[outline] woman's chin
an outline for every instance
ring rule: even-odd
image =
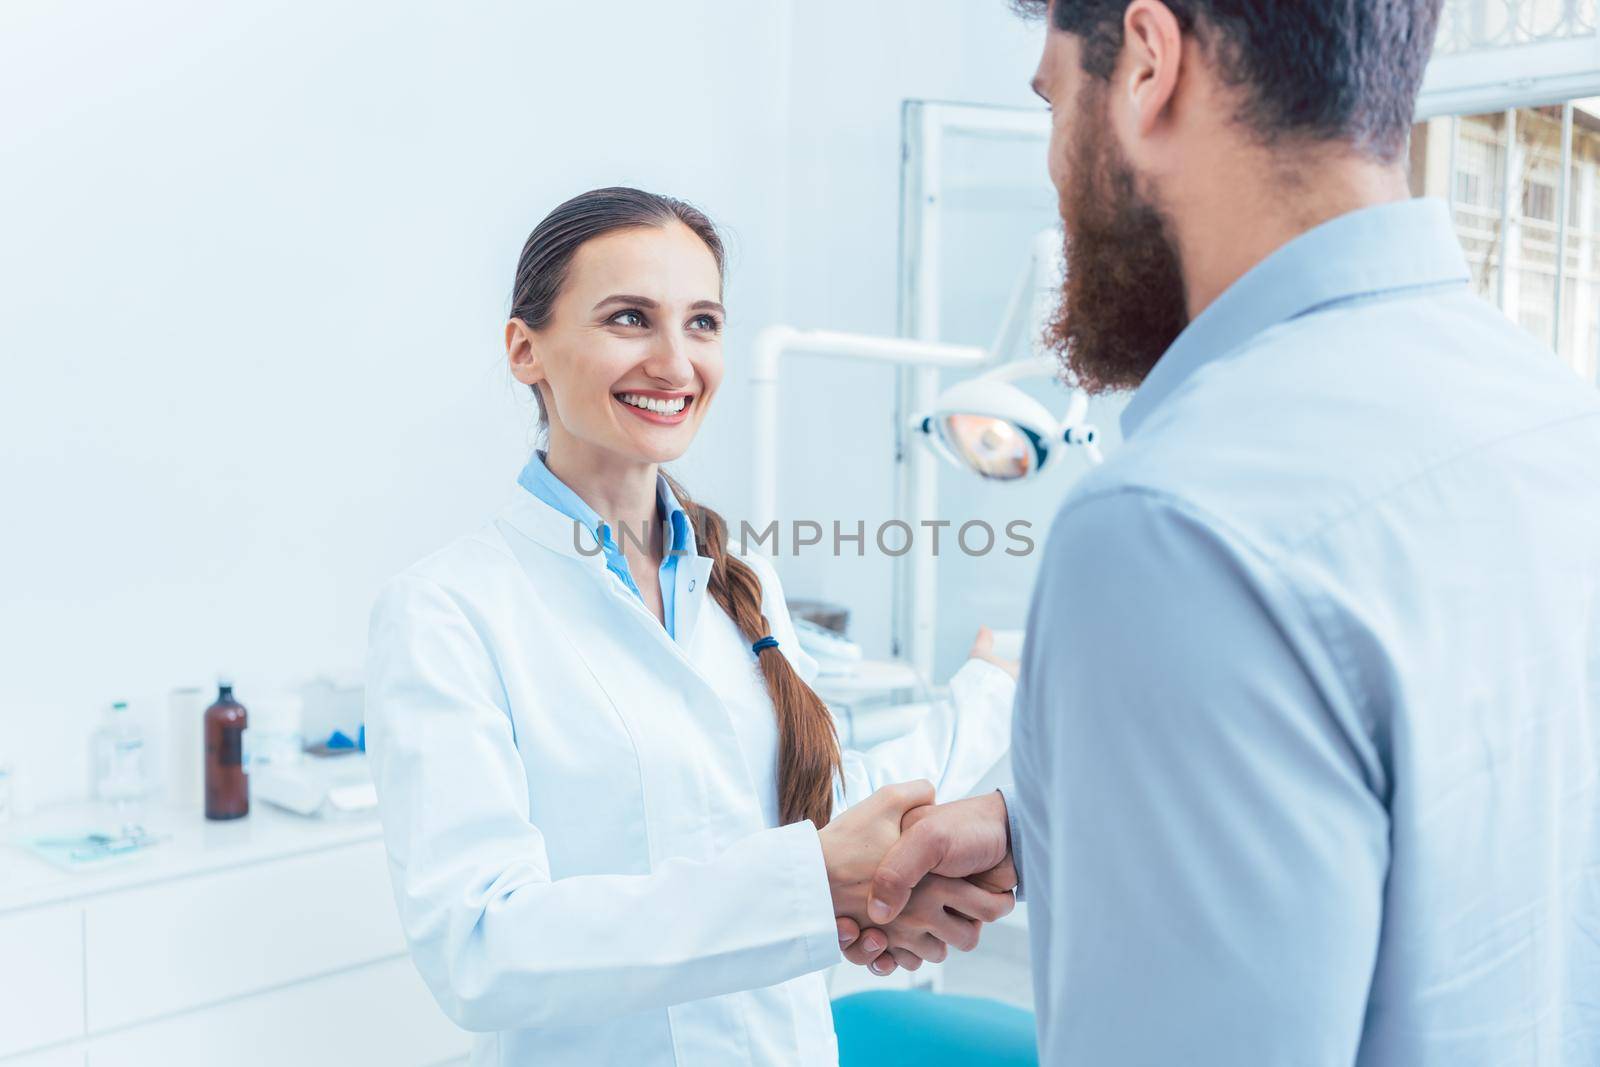
[[[664,427],[630,435],[630,452],[642,463],[664,464],[676,461],[686,452],[693,440],[693,430],[687,427]]]

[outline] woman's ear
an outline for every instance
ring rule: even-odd
[[[532,386],[546,379],[538,339],[533,330],[522,320],[513,318],[506,324],[505,341],[509,365],[512,374],[521,383]]]

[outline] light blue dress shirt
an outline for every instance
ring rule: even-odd
[[[608,570],[642,601],[642,594],[633,578],[625,556],[610,527],[587,503],[547,468],[541,451],[535,450],[518,478],[519,484],[543,502],[582,525],[603,553]],[[658,475],[657,490],[659,515],[665,524],[664,551],[659,570],[659,581],[663,604],[663,624],[669,636],[676,640],[674,616],[677,563],[681,556],[698,554],[697,544],[689,518],[663,477]]]
[[[1393,1065],[1600,1065],[1600,397],[1541,344],[1475,295],[1444,204],[1415,200],[1366,209],[1329,222],[1276,251],[1207,308],[1165,354],[1124,412],[1125,446],[1073,488],[1052,526],[1030,614],[1013,732],[1015,845],[1028,900],[1043,1063],[1069,1065]]]

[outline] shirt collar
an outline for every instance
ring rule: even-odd
[[[544,503],[569,518],[581,523],[597,541],[610,551],[615,549],[615,541],[608,536],[602,537],[600,528],[603,522],[601,516],[569,487],[551,472],[544,461],[544,453],[535,449],[518,477],[518,484]],[[689,518],[672,491],[664,475],[658,474],[657,485],[658,514],[664,519],[666,536],[664,542],[668,551],[678,555],[697,555],[697,544]]]
[[[693,556],[698,554],[697,543],[689,517],[677,499],[664,475],[658,474],[657,490],[658,502],[658,513],[665,517],[667,536],[663,539],[669,551],[675,554]]]
[[[1407,289],[1469,283],[1470,272],[1454,231],[1448,206],[1441,200],[1429,198],[1401,201],[1360,209],[1320,225],[1286,243],[1246,273],[1198,315],[1157,362],[1132,397],[1120,418],[1124,436],[1132,436],[1149,415],[1203,365],[1227,356],[1270,327],[1340,302]]]

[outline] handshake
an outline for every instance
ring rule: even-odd
[[[882,976],[899,966],[914,971],[924,961],[941,962],[951,946],[968,952],[978,944],[981,926],[1011,912],[1018,879],[1010,847],[1005,801],[999,792],[935,806],[933,786],[924,780],[887,786],[829,823],[819,834],[844,956]]]

